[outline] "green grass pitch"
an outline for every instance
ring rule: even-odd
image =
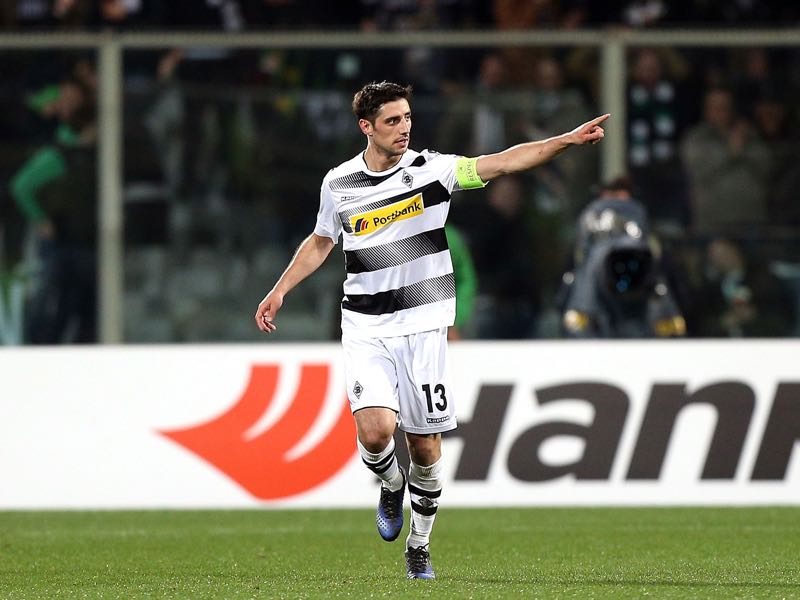
[[[437,519],[431,549],[438,580],[431,582],[405,580],[402,551],[407,528],[394,544],[381,541],[375,529],[373,510],[57,512],[0,512],[0,598],[493,598],[770,598],[800,598],[800,507],[719,508],[457,509],[443,507]]]

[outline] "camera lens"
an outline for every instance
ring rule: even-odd
[[[611,291],[619,295],[626,295],[641,291],[647,286],[650,264],[652,259],[649,250],[639,250],[624,249],[620,250],[613,250],[609,255],[607,262],[607,280]]]

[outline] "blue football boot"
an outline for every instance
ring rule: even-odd
[[[435,573],[432,566],[428,549],[428,545],[417,548],[408,547],[405,554],[407,570],[407,579],[418,579],[431,580],[435,579]]]
[[[403,508],[403,502],[406,484],[406,477],[404,471],[400,468],[403,478],[403,483],[400,489],[394,492],[391,491],[382,485],[376,515],[376,523],[378,531],[382,538],[386,541],[394,541],[399,535],[402,529],[404,521]]]

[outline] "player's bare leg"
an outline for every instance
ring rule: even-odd
[[[359,410],[354,413],[358,436],[358,447],[363,463],[382,481],[380,498],[376,514],[376,523],[380,536],[387,541],[394,541],[399,535],[403,526],[403,501],[405,489],[405,475],[396,458],[393,435],[396,425],[396,413],[390,409],[374,407]]]
[[[411,461],[408,484],[411,501],[411,529],[406,541],[406,553],[407,575],[409,579],[435,579],[435,574],[430,560],[429,549],[430,535],[435,518],[442,487],[441,466],[441,434],[420,435],[405,433]]]

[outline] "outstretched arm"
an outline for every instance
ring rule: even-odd
[[[599,142],[604,136],[604,131],[601,125],[611,114],[605,114],[583,124],[571,131],[548,139],[520,144],[494,154],[484,155],[478,158],[476,166],[478,175],[483,182],[487,182],[502,175],[524,171],[531,169],[546,163],[572,145],[581,145]]]
[[[332,239],[311,233],[300,245],[286,269],[272,289],[259,304],[255,316],[256,324],[262,331],[269,333],[276,330],[273,320],[282,306],[285,295],[322,265],[335,244]]]

